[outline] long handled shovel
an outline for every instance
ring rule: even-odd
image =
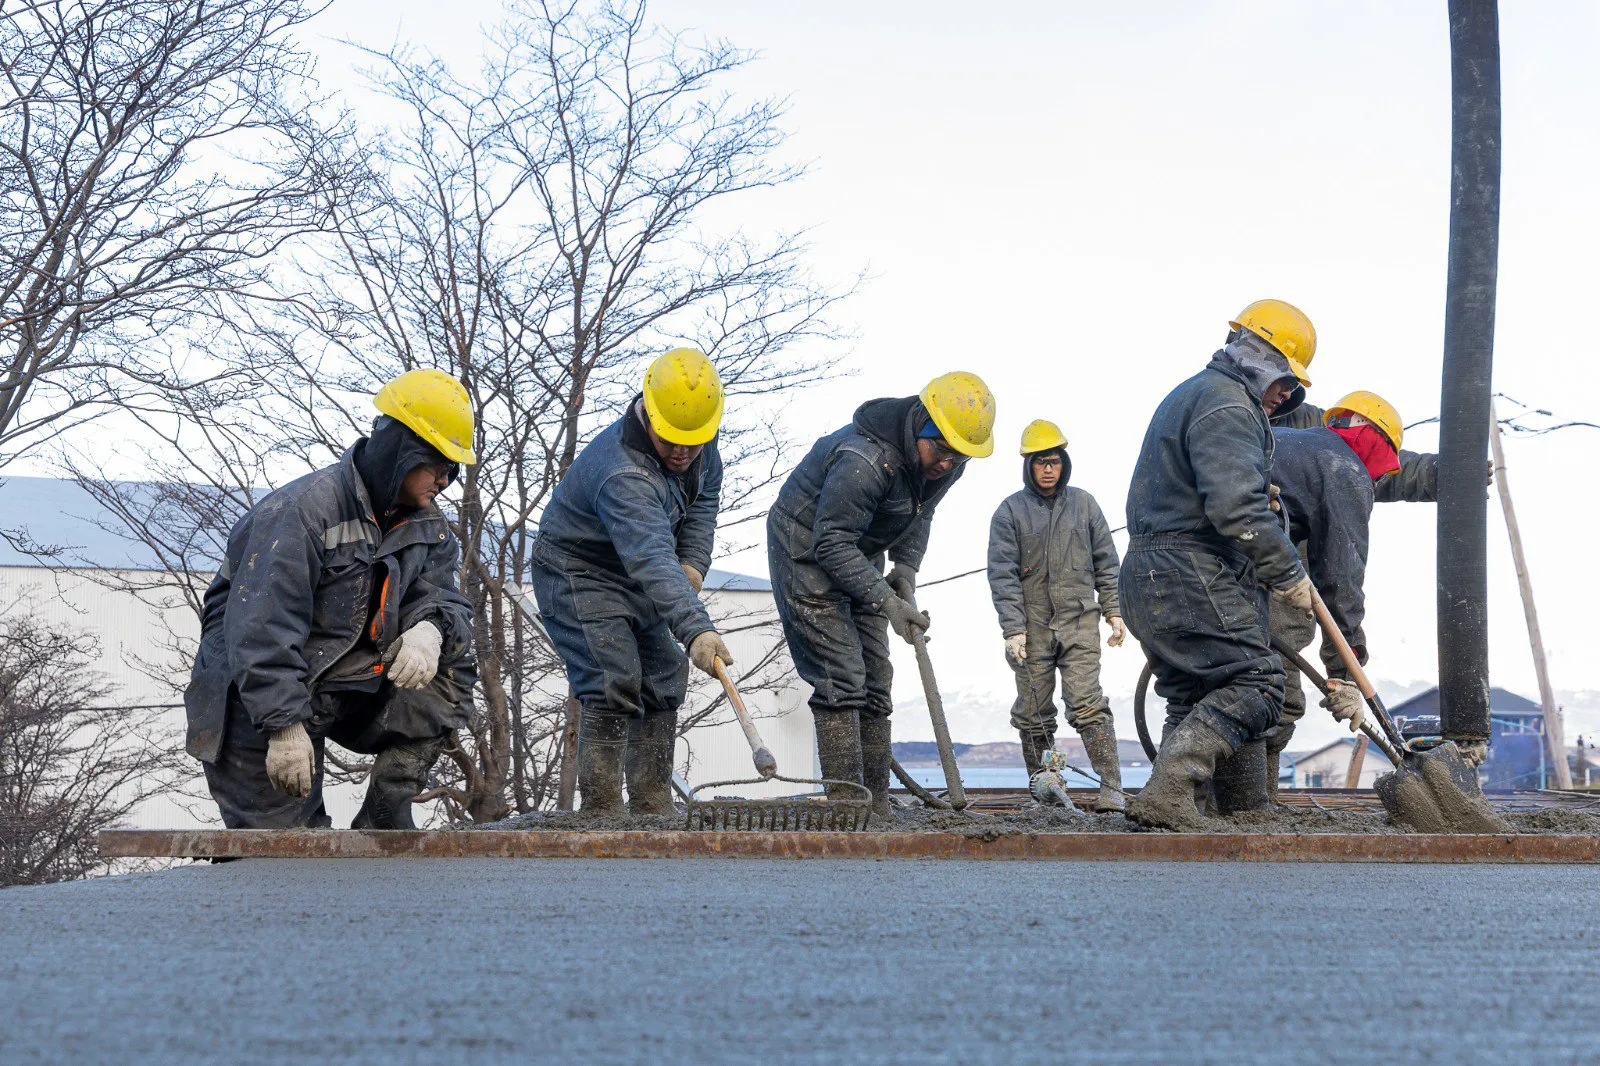
[[[870,817],[871,792],[861,784],[836,780],[791,778],[780,774],[774,756],[767,748],[720,657],[713,662],[714,669],[749,744],[758,778],[711,782],[696,787],[688,795],[686,828],[690,830],[828,831],[854,831],[865,827]],[[794,797],[760,800],[737,798],[697,799],[698,792],[733,786],[775,781],[823,786],[826,798]]]
[[[1508,824],[1490,807],[1480,788],[1475,770],[1466,764],[1455,745],[1449,741],[1422,752],[1410,750],[1319,594],[1312,588],[1313,610],[1326,639],[1332,643],[1379,724],[1362,730],[1395,766],[1394,771],[1379,778],[1374,786],[1392,821],[1425,833],[1510,833]]]
[[[945,778],[948,802],[953,809],[962,810],[969,806],[957,765],[941,698],[922,630],[912,627],[913,645],[915,650],[921,679]]]

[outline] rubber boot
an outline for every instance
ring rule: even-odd
[[[1126,806],[1121,792],[1120,757],[1117,741],[1112,723],[1107,720],[1102,720],[1079,730],[1092,769],[1100,780],[1100,788],[1092,809],[1099,812],[1122,812]]]
[[[1218,813],[1224,816],[1244,812],[1270,810],[1272,805],[1267,783],[1267,740],[1259,739],[1245,743],[1233,755],[1218,761],[1213,779],[1213,789]]]
[[[1041,751],[1050,748],[1049,739],[1024,730],[1019,730],[1019,736],[1026,769],[1029,778],[1042,769],[1042,762]]]
[[[1178,831],[1199,831],[1205,828],[1205,820],[1195,803],[1196,789],[1210,782],[1219,760],[1233,754],[1233,747],[1195,715],[1190,714],[1166,734],[1157,755],[1149,781],[1127,805],[1126,814],[1129,819],[1141,825]]]
[[[675,712],[654,713],[630,721],[626,760],[626,775],[629,812],[635,815],[672,815],[676,813],[671,782],[676,736],[677,716]]]
[[[1185,720],[1192,709],[1192,705],[1183,705],[1168,703],[1166,718],[1163,724],[1161,744],[1164,745],[1169,735]],[[1209,778],[1195,785],[1194,802],[1197,809],[1202,815],[1210,816],[1216,814],[1211,780]]]
[[[821,776],[825,779],[863,784],[861,734],[856,711],[813,711]]]
[[[581,798],[580,812],[619,812],[623,810],[623,795],[624,759],[629,730],[629,717],[602,710],[595,710],[585,707],[580,714],[578,769],[578,786]]]
[[[890,763],[892,758],[891,725],[888,716],[863,714],[860,717],[860,743],[863,783],[872,792],[872,816],[886,821],[891,820],[893,812],[889,797]]]
[[[1274,734],[1266,738],[1266,770],[1269,801],[1275,806],[1278,802],[1278,793],[1282,760],[1282,755],[1292,740],[1296,727],[1295,723],[1279,723]]]
[[[425,789],[429,772],[444,746],[445,737],[403,742],[379,752],[374,758],[365,800],[352,822],[352,829],[412,830],[416,828],[412,812],[414,798]]]

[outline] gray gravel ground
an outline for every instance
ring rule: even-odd
[[[0,892],[0,1062],[1030,1063],[1590,1063],[1600,1060],[1599,875],[1593,867],[765,861],[259,860]]]

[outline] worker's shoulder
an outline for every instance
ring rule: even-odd
[[[310,531],[319,531],[331,523],[360,517],[358,506],[347,485],[346,461],[342,459],[337,463],[312,471],[270,493],[251,509],[251,517],[255,519],[280,518],[291,512],[295,513]]]
[[[835,461],[841,458],[852,457],[859,459],[866,465],[886,475],[896,473],[902,464],[903,458],[899,450],[888,442],[852,424],[832,434],[833,442],[831,450]]]
[[[1085,488],[1069,485],[1062,488],[1062,495],[1064,502],[1070,503],[1074,508],[1086,512],[1099,509],[1099,505],[1095,496]]]

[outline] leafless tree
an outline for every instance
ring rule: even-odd
[[[20,454],[111,410],[164,405],[163,392],[197,385],[174,335],[225,315],[240,298],[270,295],[265,266],[284,241],[321,223],[340,180],[321,155],[328,136],[307,99],[311,61],[295,48],[291,33],[318,9],[302,0],[41,0],[0,4],[0,468]]]
[[[159,710],[116,706],[114,690],[91,668],[99,653],[92,638],[45,625],[20,604],[12,604],[0,618],[0,886],[43,883],[83,877],[105,866],[94,841],[98,830],[119,826],[140,802],[171,787],[182,760],[174,738],[165,734]]]

